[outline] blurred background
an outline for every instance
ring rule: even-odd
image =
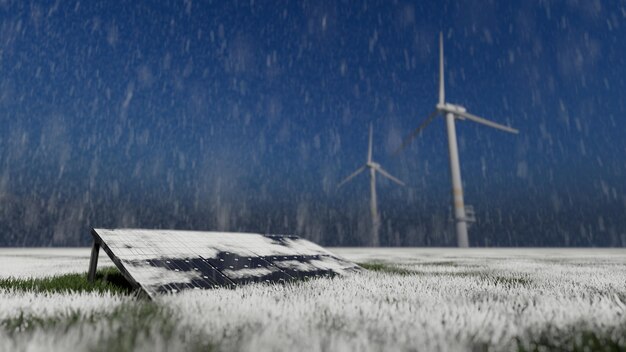
[[[408,184],[403,188],[379,177],[378,190],[382,246],[447,246],[456,244],[450,213],[450,180],[444,119],[438,119],[400,155],[391,154],[433,108],[437,99],[438,32],[444,32],[446,59],[446,98],[481,116],[519,128],[520,135],[512,135],[460,120],[457,125],[466,203],[475,206],[477,221],[470,229],[471,246],[626,246],[626,107],[626,2],[617,0],[545,1],[60,1],[18,1],[0,0],[0,246],[80,246],[90,244],[90,227],[135,227],[241,231],[300,235],[324,245],[365,246],[369,232],[369,183],[365,173],[338,190],[337,184],[366,160],[369,123],[374,125],[374,160]]]

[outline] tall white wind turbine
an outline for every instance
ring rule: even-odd
[[[377,206],[376,179],[376,172],[380,173],[381,175],[398,184],[404,187],[404,183],[384,170],[378,163],[374,162],[372,158],[373,140],[373,135],[372,126],[370,123],[369,130],[369,143],[366,163],[351,174],[338,184],[338,188],[342,187],[342,186],[367,169],[369,169],[370,175],[370,208],[372,225],[371,240],[371,246],[377,246],[380,244],[379,235],[379,231],[380,221]]]
[[[459,160],[457,140],[455,126],[455,119],[468,120],[510,133],[517,134],[519,130],[493,122],[469,113],[462,106],[448,103],[445,100],[443,36],[440,32],[439,41],[439,100],[434,110],[411,134],[407,136],[402,145],[398,148],[398,152],[407,146],[416,137],[420,134],[422,130],[438,116],[445,116],[448,138],[449,158],[452,186],[452,206],[454,210],[454,218],[456,225],[457,242],[459,247],[469,247],[467,217],[464,202]]]

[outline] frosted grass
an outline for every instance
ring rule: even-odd
[[[88,268],[90,257],[91,248],[0,248],[0,277],[30,277],[37,278],[56,275],[85,272]],[[100,251],[98,263],[98,267],[112,266],[113,264],[104,251]]]
[[[111,334],[112,326],[104,326],[100,324],[86,324],[97,317],[114,311],[125,305],[137,303],[132,297],[105,293],[42,293],[0,289],[0,351],[63,351],[86,350],[92,349],[94,343],[104,336]],[[84,322],[73,326],[66,324],[56,324],[60,322],[73,322]],[[42,330],[40,326],[51,326]]]
[[[582,345],[587,333],[626,349],[626,253],[617,251],[571,251],[557,252],[492,250],[488,251],[401,250],[394,262],[389,249],[365,251],[359,248],[359,253],[340,253],[353,260],[365,255],[368,261],[394,263],[399,272],[369,271],[343,278],[313,280],[284,285],[252,285],[231,290],[189,291],[176,295],[161,296],[154,303],[138,301],[131,297],[97,293],[42,294],[0,291],[0,337],[0,350],[34,351],[65,350],[204,350],[208,349],[246,351],[335,351],[403,351],[426,350],[443,351],[532,349],[535,343],[567,350]],[[57,319],[55,324],[40,323],[32,328],[9,329],[7,324],[21,316]]]
[[[615,340],[623,339],[626,311],[623,301],[626,283],[624,270],[601,277],[591,281],[591,275],[579,275],[589,270],[577,270],[564,277],[544,275],[531,276],[525,271],[518,272],[515,263],[500,265],[502,269],[457,276],[440,275],[440,267],[419,268],[420,275],[391,275],[383,273],[368,273],[338,280],[321,280],[284,287],[251,286],[232,291],[192,292],[162,298],[163,302],[181,313],[180,320],[183,325],[223,343],[227,350],[253,350],[262,349],[278,351],[301,350],[317,351],[328,350],[354,350],[369,351],[392,350],[412,350],[419,345],[422,350],[465,350],[487,346],[500,350],[516,349],[517,338],[529,342],[537,335],[551,329],[554,340],[570,333],[573,328],[592,331]],[[445,268],[447,273],[468,273],[461,269]],[[423,274],[429,271],[437,275]],[[404,268],[416,269],[413,265]]]
[[[41,318],[72,316],[79,314],[84,317],[103,312],[111,311],[123,304],[127,304],[135,301],[132,297],[128,296],[116,295],[109,293],[68,293],[62,294],[29,292],[0,289],[0,320],[4,320],[16,317],[21,315],[34,316]]]

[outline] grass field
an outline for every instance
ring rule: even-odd
[[[366,271],[349,277],[313,280],[282,285],[252,285],[235,289],[219,289],[162,296],[152,302],[133,292],[116,269],[101,267],[96,284],[88,284],[85,273],[65,273],[61,275],[22,275],[16,278],[0,277],[0,351],[78,350],[97,351],[119,350],[158,351],[257,350],[280,351],[304,350],[311,351],[355,350],[366,351],[494,350],[533,351],[545,350],[614,351],[626,350],[626,251],[508,250],[399,250],[345,249],[336,251],[362,264]],[[24,267],[29,260],[13,257]]]

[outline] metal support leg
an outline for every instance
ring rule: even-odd
[[[94,238],[93,244],[92,246],[91,255],[88,274],[88,281],[92,283],[95,279],[99,254],[100,244],[98,240]]]

